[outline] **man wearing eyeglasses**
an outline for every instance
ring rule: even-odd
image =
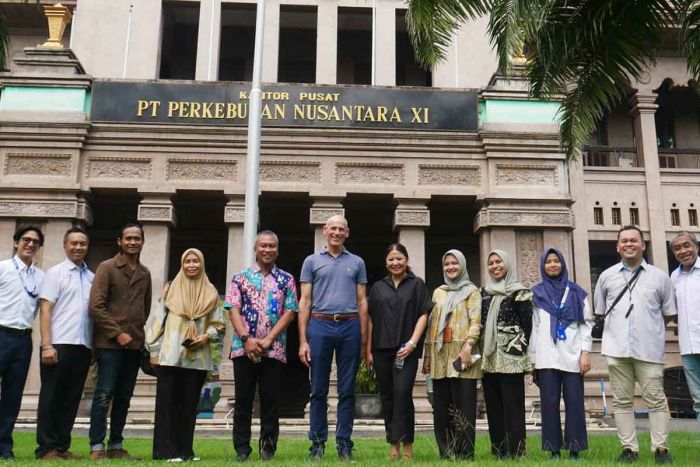
[[[621,262],[605,270],[600,276],[596,285],[594,301],[596,315],[604,315],[610,310],[605,322],[601,353],[607,358],[610,380],[614,389],[613,398],[614,416],[618,434],[623,450],[618,459],[621,463],[637,462],[639,449],[636,432],[634,411],[635,383],[639,384],[642,398],[648,406],[652,450],[655,454],[656,463],[663,464],[672,462],[667,443],[669,428],[669,413],[663,386],[665,339],[665,325],[676,313],[673,290],[669,277],[665,272],[647,263],[643,257],[645,246],[642,230],[635,226],[623,226],[618,233],[617,249]]]
[[[36,315],[38,297],[44,276],[44,272],[34,265],[34,259],[44,240],[44,235],[38,227],[33,225],[23,225],[18,228],[13,237],[16,253],[11,259],[0,262],[0,460],[14,460],[12,433],[19,411],[32,353],[32,324]]]

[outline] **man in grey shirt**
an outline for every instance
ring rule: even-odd
[[[619,437],[623,450],[619,458],[619,462],[635,462],[638,458],[638,447],[633,406],[635,382],[639,383],[642,397],[648,406],[651,436],[651,446],[657,463],[671,463],[667,442],[669,423],[668,407],[663,388],[665,333],[665,321],[676,314],[672,286],[668,275],[663,271],[647,263],[643,257],[645,246],[641,230],[635,226],[623,226],[618,233],[617,251],[621,258],[621,262],[605,270],[600,276],[595,289],[595,314],[603,315],[613,307],[605,322],[605,329],[602,341],[602,354],[607,357],[610,380],[614,388],[613,401],[614,415]],[[620,300],[612,307],[620,294]]]

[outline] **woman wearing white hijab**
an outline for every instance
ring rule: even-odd
[[[480,362],[472,360],[472,356],[478,354],[477,343],[480,332],[481,296],[477,288],[469,279],[464,255],[460,251],[452,249],[445,253],[442,260],[442,265],[445,284],[436,289],[433,294],[434,307],[431,313],[425,347],[423,373],[430,373],[433,382],[434,396],[433,406],[435,434],[441,458],[472,459],[474,454],[476,410],[476,382],[482,375]]]
[[[482,289],[482,299],[483,385],[492,451],[499,458],[511,458],[525,455],[525,407],[524,374],[529,370],[528,343],[532,326],[532,292],[517,280],[517,275],[507,253],[501,250],[494,250],[489,253],[487,267],[489,275],[486,287]]]

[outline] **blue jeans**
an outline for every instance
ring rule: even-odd
[[[98,377],[92,404],[89,435],[91,451],[103,450],[106,433],[106,420],[110,401],[112,405],[111,412],[110,434],[108,448],[113,449],[122,448],[123,438],[122,434],[141,361],[141,352],[137,350],[127,350],[95,349],[95,356],[98,366]]]
[[[334,352],[336,356],[338,398],[336,432],[336,445],[339,452],[351,451],[354,445],[351,439],[354,418],[355,391],[354,386],[360,358],[361,334],[359,319],[350,319],[337,322],[311,318],[308,326],[307,337],[311,352],[311,378],[310,423],[309,439],[317,446],[325,443],[328,437],[327,400],[332,361]]]
[[[9,334],[5,331],[0,330],[0,456],[7,456],[12,453],[13,445],[12,434],[20,409],[23,391],[27,376],[32,354],[32,340],[30,334],[20,335]]]
[[[682,360],[689,390],[694,402],[694,408],[698,421],[700,421],[700,354],[690,354],[682,356]]]

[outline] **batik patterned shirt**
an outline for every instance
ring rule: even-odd
[[[298,312],[298,307],[295,282],[292,275],[274,266],[268,274],[263,274],[257,264],[235,275],[227,292],[225,307],[239,309],[248,336],[258,339],[264,338],[273,328],[282,315],[289,312]],[[279,336],[268,350],[266,356],[277,360],[286,364],[286,329]],[[234,334],[230,354],[231,359],[244,356],[244,347],[239,337]]]

